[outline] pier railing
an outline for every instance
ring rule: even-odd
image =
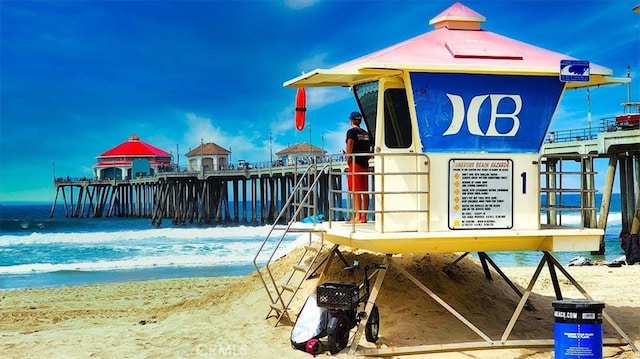
[[[581,128],[555,131],[550,132],[545,140],[545,143],[556,143],[592,140],[597,139],[599,133],[608,132],[624,131],[634,129],[638,129],[638,127],[623,125],[617,122],[615,117],[607,117],[599,120],[599,124],[594,127]]]
[[[348,191],[346,179],[346,154],[327,156],[328,162],[278,167],[205,172],[203,177],[199,172],[164,172],[152,177],[123,180],[93,180],[85,178],[63,178],[55,182],[63,197],[66,215],[71,217],[134,216],[152,218],[152,224],[159,224],[163,218],[171,218],[176,223],[202,221],[206,223],[229,222],[286,223],[321,214],[328,223],[354,218],[353,195]],[[371,206],[365,211],[369,220],[383,220],[389,216],[428,216],[429,193],[427,184],[430,176],[428,169],[429,157],[425,154],[406,153],[384,154],[371,154],[369,176],[369,191],[356,193],[369,195]],[[582,220],[580,224],[586,227],[595,227],[595,193],[593,155],[548,155],[541,156],[541,211],[543,224],[563,224],[563,213],[580,213]],[[299,191],[300,181],[315,169],[317,176],[306,187],[310,194],[291,199],[286,197]],[[391,156],[394,162],[421,163],[425,166],[403,170],[384,168]],[[414,187],[399,187],[408,176],[424,184]],[[251,205],[251,218],[247,218],[247,203]],[[580,168],[565,162],[580,163]],[[235,207],[231,211],[229,204],[230,199]],[[575,200],[575,194],[581,198],[578,204]],[[394,207],[390,203],[403,203]],[[72,202],[67,208],[67,200]],[[262,217],[256,218],[258,212]]]
[[[595,187],[595,177],[597,173],[594,169],[594,159],[598,156],[585,154],[586,155],[546,154],[540,159],[541,169],[541,211],[546,217],[546,224],[555,225],[563,225],[563,214],[578,214],[581,218],[580,225],[584,227],[594,227],[596,220],[596,209],[595,196],[597,191]]]

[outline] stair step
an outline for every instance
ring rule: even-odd
[[[304,248],[309,251],[315,251],[317,252],[321,250],[321,247],[310,245],[305,245]]]
[[[306,203],[294,203],[291,205],[296,207],[294,208],[304,208],[308,209],[312,211],[315,209],[315,205],[313,203],[309,203],[305,202]]]
[[[277,312],[280,313],[284,311],[281,304],[279,302],[277,303],[271,303],[270,305],[271,309],[272,309]]]
[[[291,227],[288,231],[288,233],[315,233],[326,232],[326,229],[323,229],[318,227],[298,228]]]
[[[288,291],[292,293],[293,293],[298,289],[294,286],[290,285],[281,285],[282,289]]]
[[[294,265],[293,268],[295,270],[303,272],[307,272],[309,269],[309,267],[304,265]]]

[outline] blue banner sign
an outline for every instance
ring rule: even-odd
[[[500,75],[427,73],[411,73],[410,76],[417,118],[418,129],[422,143],[422,152],[487,153],[538,153],[540,149],[565,84],[556,77]]]
[[[561,82],[588,82],[590,79],[590,66],[589,61],[579,60],[561,60],[560,65],[559,77]]]

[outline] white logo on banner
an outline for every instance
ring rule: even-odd
[[[522,101],[520,95],[496,95],[498,94],[475,96],[471,101],[467,112],[465,109],[464,102],[461,96],[457,95],[447,94],[453,107],[453,114],[452,121],[449,127],[443,134],[444,136],[458,134],[466,118],[467,126],[470,134],[481,136],[506,137],[514,137],[517,133],[520,126],[520,121],[517,115],[519,114],[522,108]],[[483,132],[479,124],[479,109],[489,96],[491,103],[491,115],[487,131]],[[511,99],[515,105],[515,110],[511,113],[497,113],[499,102],[507,98]],[[511,121],[512,127],[507,133],[499,133],[496,126],[498,120],[504,121],[506,120]]]

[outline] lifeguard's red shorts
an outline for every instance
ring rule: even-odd
[[[357,163],[353,162],[349,165],[347,177],[348,185],[348,191],[368,191],[368,167],[359,166]]]

